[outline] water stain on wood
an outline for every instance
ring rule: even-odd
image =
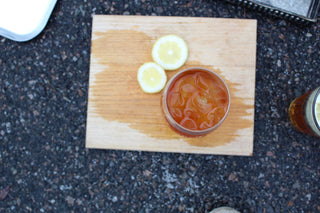
[[[146,62],[152,61],[151,51],[153,44],[157,38],[153,38],[142,32],[131,30],[112,30],[105,32],[95,32],[96,39],[92,40],[91,56],[96,60],[98,64],[104,66],[103,71],[96,73],[94,82],[90,87],[90,95],[89,100],[93,103],[95,112],[107,121],[116,121],[127,124],[132,128],[142,133],[160,140],[181,139],[194,146],[209,147],[214,147],[226,144],[235,140],[239,135],[236,131],[252,127],[252,121],[246,118],[251,116],[253,112],[254,106],[245,104],[243,99],[236,95],[238,91],[237,87],[238,85],[233,82],[225,80],[231,93],[231,102],[229,114],[221,126],[213,132],[206,136],[198,138],[189,138],[179,135],[170,129],[165,120],[162,114],[160,106],[160,98],[161,94],[145,94],[140,88],[136,79],[137,71],[140,66]],[[168,79],[178,72],[186,68],[198,66],[207,68],[215,71],[223,77],[223,72],[209,65],[204,65],[196,61],[188,61],[183,67],[176,71],[167,71]],[[250,108],[251,112],[246,111]]]

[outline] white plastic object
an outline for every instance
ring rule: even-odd
[[[57,0],[0,0],[0,35],[9,39],[20,42],[27,41],[37,36],[44,28],[52,12]]]

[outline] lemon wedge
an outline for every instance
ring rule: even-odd
[[[137,78],[140,86],[143,91],[147,93],[156,93],[161,91],[164,87],[167,81],[167,76],[163,68],[157,64],[153,62],[147,62],[140,67],[138,71]]]
[[[152,51],[152,56],[154,61],[161,66],[166,70],[174,70],[179,68],[184,64],[187,59],[188,55],[188,49],[187,45],[183,39],[176,35],[165,35],[157,40],[154,45]]]

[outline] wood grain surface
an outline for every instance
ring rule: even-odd
[[[257,24],[256,20],[213,18],[168,17],[145,16],[126,16],[94,15],[93,21],[90,67],[86,141],[86,148],[166,152],[235,155],[249,156],[253,154],[254,106],[256,49],[256,32]],[[155,94],[145,94],[140,88],[137,81],[137,70],[143,63],[152,61],[151,51],[154,43],[158,38],[167,34],[176,34],[185,40],[189,48],[189,56],[185,65],[176,71],[167,71],[168,79],[178,72],[186,68],[197,66],[209,68],[217,72],[227,82],[231,95],[231,102],[230,111],[226,119],[220,127],[213,132],[203,137],[197,138],[190,138],[179,135],[170,129],[163,116],[160,106],[161,93]]]

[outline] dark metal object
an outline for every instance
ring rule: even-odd
[[[301,22],[316,22],[318,18],[320,5],[320,0],[285,0],[287,1],[279,0],[227,0],[228,2],[235,3],[241,6],[245,6],[245,7],[263,12],[274,15],[274,16],[291,20]]]

